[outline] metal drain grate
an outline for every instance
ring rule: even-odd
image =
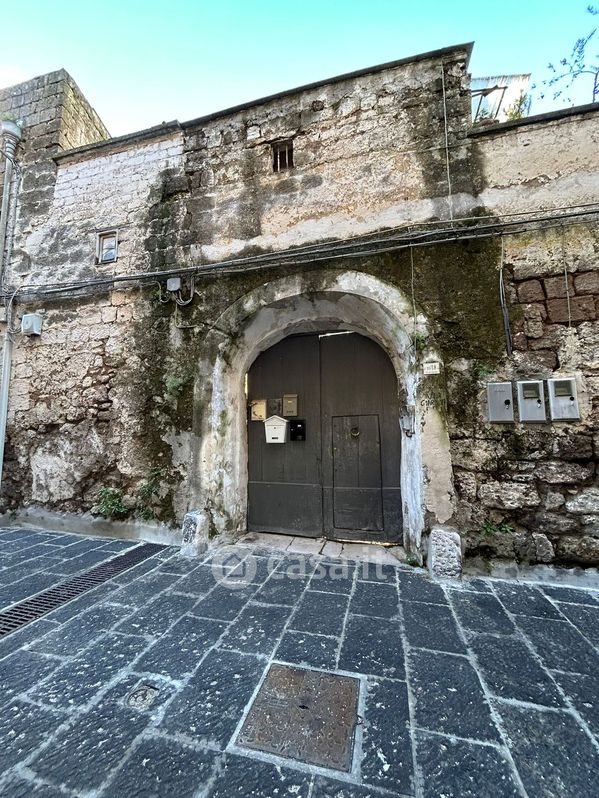
[[[49,589],[0,612],[0,638],[39,618],[91,589],[136,565],[164,549],[164,545],[150,543],[138,546],[85,572],[71,578]]]

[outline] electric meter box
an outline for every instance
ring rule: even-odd
[[[546,413],[543,380],[528,380],[526,381],[518,381],[517,386],[518,408],[520,421],[525,422],[542,422],[546,421]]]
[[[514,406],[511,382],[494,382],[487,384],[487,394],[488,418],[490,422],[499,423],[508,423],[514,421]]]
[[[576,382],[574,378],[553,378],[547,380],[551,420],[556,420],[579,419],[580,415],[577,395]]]
[[[274,415],[266,419],[264,423],[266,439],[266,443],[286,443],[288,431],[288,421],[280,416]]]
[[[40,336],[42,331],[42,316],[37,313],[27,313],[22,316],[21,323],[21,333],[28,336]]]

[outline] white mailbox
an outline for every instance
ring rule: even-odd
[[[580,419],[575,378],[571,377],[569,378],[553,378],[547,380],[550,411],[552,420],[571,419]]]
[[[546,421],[546,413],[544,393],[542,380],[517,381],[517,390],[519,417],[521,422],[541,422]]]
[[[264,423],[265,428],[266,442],[269,443],[284,443],[287,441],[288,421],[280,416],[274,415],[266,419]]]

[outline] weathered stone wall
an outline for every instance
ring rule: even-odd
[[[22,179],[20,183],[18,213],[13,251],[18,256],[24,230],[31,224],[39,224],[51,208],[56,170],[56,165],[52,157],[62,150],[108,138],[108,132],[95,112],[82,95],[72,78],[63,69],[0,91],[0,119],[22,120],[23,124],[23,138],[18,151],[18,159],[22,169]],[[0,158],[0,169],[4,169],[4,161]]]
[[[498,367],[484,358],[477,363],[465,362],[459,367],[479,378],[478,407],[474,407],[469,426],[461,419],[452,427],[452,452],[457,491],[461,499],[461,529],[470,529],[467,542],[470,553],[492,553],[544,562],[557,559],[585,563],[599,563],[599,490],[597,486],[597,462],[599,458],[599,231],[596,220],[575,217],[598,200],[599,175],[597,110],[545,120],[531,120],[474,133],[474,156],[482,167],[480,196],[488,209],[498,214],[522,212],[539,215],[556,207],[576,215],[547,229],[504,236],[504,264],[514,346],[513,357],[504,357]],[[486,420],[484,385],[487,380],[542,378],[565,376],[576,378],[581,420],[538,424],[490,425]]]
[[[213,462],[216,431],[235,422],[225,407],[215,416],[212,387],[243,349],[243,335],[260,308],[252,303],[283,278],[302,282],[304,296],[318,301],[350,270],[373,275],[417,308],[410,353],[418,420],[425,419],[422,492],[427,525],[452,522],[466,537],[470,553],[497,553],[526,559],[599,561],[596,458],[598,451],[599,372],[596,309],[599,250],[596,221],[503,236],[503,258],[515,352],[507,358],[498,295],[502,243],[499,237],[447,242],[374,256],[270,267],[236,274],[210,274],[200,269],[211,262],[414,224],[448,226],[453,213],[463,233],[480,216],[526,213],[597,201],[597,112],[475,132],[470,131],[464,48],[317,86],[191,123],[177,123],[58,155],[41,206],[21,204],[11,281],[41,288],[68,280],[85,281],[197,266],[194,302],[179,309],[153,284],[83,285],[71,297],[31,294],[18,307],[44,311],[42,338],[16,340],[3,502],[10,508],[34,503],[66,511],[90,510],[100,488],[114,488],[123,507],[118,513],[179,523],[187,509],[202,505],[202,462]],[[582,413],[581,422],[538,425],[489,425],[483,391],[487,380],[555,376],[576,376]],[[96,264],[96,232],[111,227],[119,229],[119,258],[115,264]],[[293,137],[295,169],[274,174],[271,163],[271,141]],[[422,377],[421,362],[439,356],[445,365],[440,375]],[[241,466],[222,455],[215,485]],[[216,533],[239,531],[238,520],[226,527],[227,508],[221,508]],[[449,471],[449,440],[456,493],[445,483],[445,470]],[[402,403],[414,401],[402,384]],[[336,302],[348,303],[348,294],[336,293]],[[448,151],[452,196],[446,177]],[[183,297],[192,289],[186,276]]]

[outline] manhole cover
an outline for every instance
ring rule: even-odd
[[[359,681],[354,678],[278,665],[272,665],[256,697],[239,735],[238,743],[246,747],[320,766],[346,771],[350,771],[357,714]]]
[[[136,709],[144,710],[150,707],[155,700],[159,692],[158,688],[151,685],[142,684],[132,690],[127,697],[126,702],[128,705]]]

